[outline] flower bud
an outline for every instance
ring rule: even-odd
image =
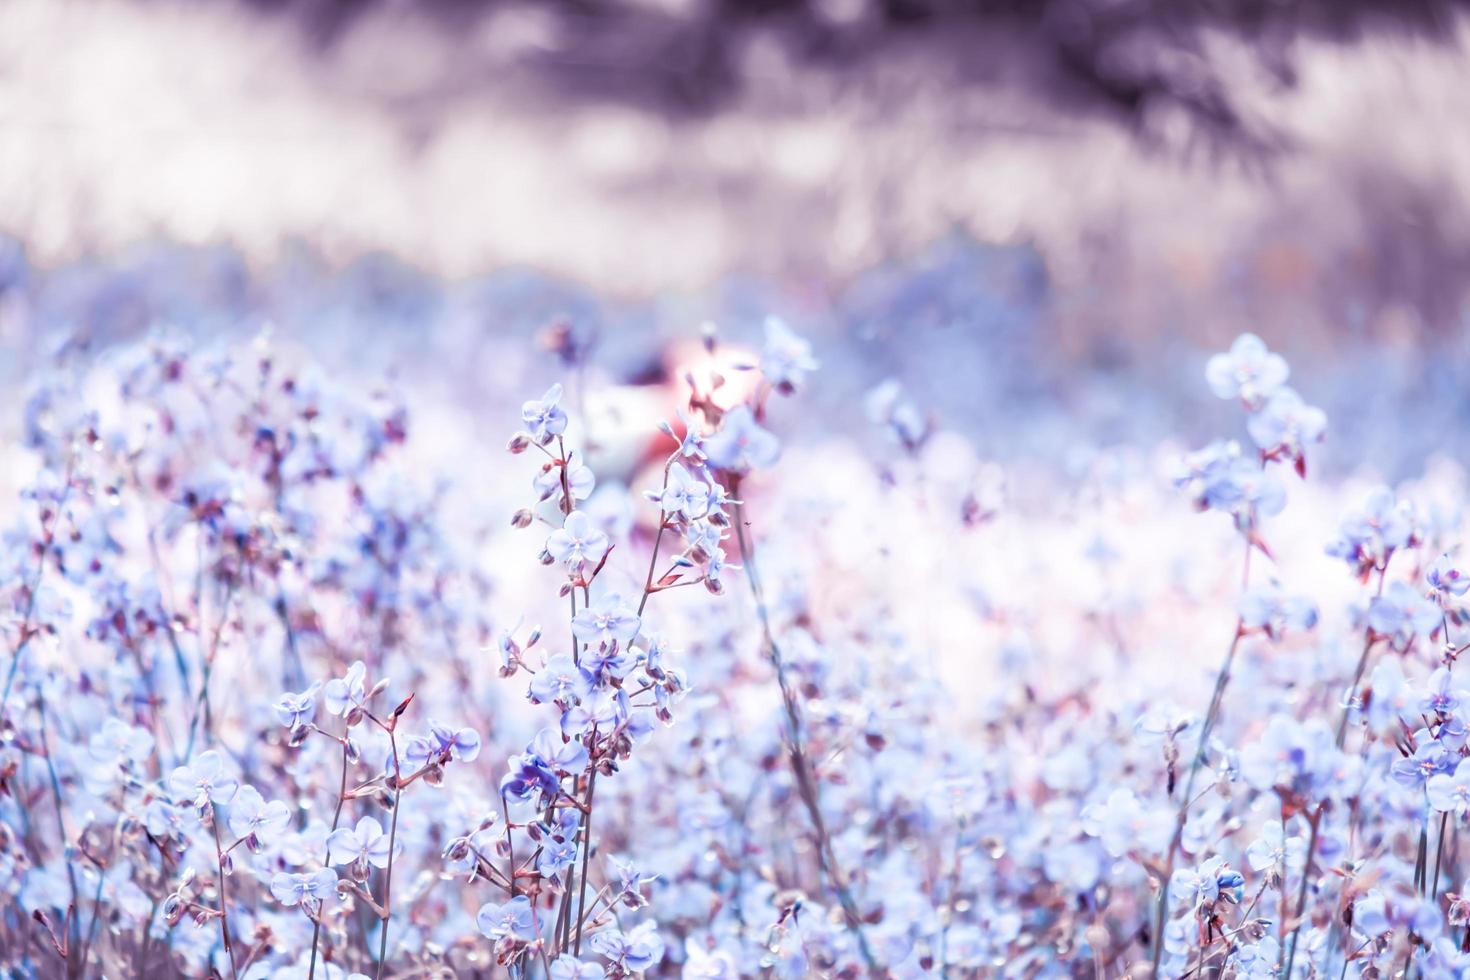
[[[511,525],[516,528],[523,529],[530,526],[534,518],[532,511],[528,508],[521,508],[515,512],[511,520]]]
[[[531,445],[531,438],[529,434],[524,432],[518,432],[512,437],[507,446],[507,450],[512,454],[520,454],[526,451]]]

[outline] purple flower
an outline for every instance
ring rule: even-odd
[[[531,752],[511,757],[508,761],[509,772],[500,780],[500,792],[502,797],[522,802],[535,801],[539,802],[555,797],[559,790],[559,781],[546,762]]]
[[[544,445],[549,442],[556,436],[565,432],[568,422],[566,412],[557,405],[562,395],[562,388],[560,384],[553,384],[541,399],[523,402],[521,417],[524,425],[535,440]]]
[[[779,458],[780,446],[777,438],[757,423],[749,407],[742,404],[725,413],[720,428],[705,439],[704,447],[709,464],[719,469],[740,473],[756,468],[769,468]]]
[[[1287,381],[1290,371],[1286,361],[1279,355],[1271,352],[1260,338],[1251,333],[1243,333],[1234,342],[1228,352],[1212,355],[1206,367],[1206,378],[1212,391],[1222,399],[1239,399],[1250,406],[1258,405]]]

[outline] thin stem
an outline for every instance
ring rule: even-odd
[[[41,515],[41,541],[37,551],[35,568],[27,598],[26,606],[22,619],[21,633],[13,652],[3,691],[0,695],[0,728],[3,728],[7,712],[8,701],[21,659],[33,635],[31,627],[36,604],[45,569],[45,558],[55,538],[56,525],[71,490],[72,462],[69,457],[65,474],[63,488],[50,522],[46,522],[44,508]]]
[[[219,821],[221,817],[217,806],[211,802],[211,825],[217,855],[218,881],[220,905],[220,926],[222,939],[231,964],[232,976],[238,978],[238,972],[235,956],[228,926],[228,905],[226,879],[224,867],[224,854],[219,833]]]
[[[337,802],[331,829],[333,832],[338,828],[345,798],[348,762],[348,749],[345,739],[342,746],[343,751],[341,777]],[[314,922],[313,939],[310,958],[308,980],[314,980],[314,973],[317,960],[318,948],[321,930],[321,918],[319,913]],[[330,865],[330,859],[331,849],[328,845],[324,864]]]
[[[68,977],[77,977],[81,975],[84,964],[76,962],[76,957],[80,951],[80,916],[79,893],[74,864],[68,859],[67,870],[71,903],[68,916],[67,931],[68,935],[66,960]],[[41,723],[40,731],[41,743],[45,758],[50,787],[55,807],[62,851],[66,851],[67,839],[62,792],[48,740],[44,699],[39,699],[38,704]]]
[[[1311,822],[1311,827],[1296,905],[1297,911],[1296,921],[1293,927],[1289,949],[1285,964],[1285,968],[1281,975],[1286,980],[1290,980],[1300,932],[1301,923],[1304,916],[1311,866],[1320,829],[1323,811],[1320,806]],[[1289,910],[1283,909],[1283,915],[1289,914]]]
[[[1210,703],[1203,721],[1198,742],[1185,783],[1183,797],[1165,860],[1156,913],[1153,940],[1153,976],[1158,974],[1163,952],[1163,934],[1167,913],[1170,883],[1175,860],[1181,845],[1189,810],[1193,803],[1193,788],[1208,751],[1208,742],[1219,713],[1232,666],[1245,630],[1243,621],[1237,618],[1232,639],[1216,678]],[[1248,571],[1251,546],[1247,541],[1246,566]]]
[[[385,875],[383,898],[383,906],[385,913],[381,926],[379,950],[376,980],[382,980],[385,964],[388,936],[388,929],[391,919],[391,892],[397,824],[402,790],[399,757],[396,745],[396,737],[392,729],[388,729],[390,745],[393,754],[394,774],[394,797],[389,836],[388,857]]]
[[[803,742],[798,695],[791,685],[780,649],[775,639],[754,559],[754,553],[746,532],[743,504],[734,504],[736,535],[747,580],[756,605],[768,658],[775,669],[786,715],[788,755],[799,793],[815,832],[820,868],[831,884],[844,911],[845,924],[856,940],[861,956],[871,973],[876,973],[877,966],[862,929],[860,913],[844,876],[839,867],[820,804],[818,787]]]
[[[592,804],[598,771],[595,765],[589,778],[585,809],[583,813],[580,836],[582,849],[581,885],[579,894],[574,955],[580,956],[586,905],[586,894],[591,843],[590,837],[591,833]],[[596,732],[594,728],[593,740],[595,744]]]

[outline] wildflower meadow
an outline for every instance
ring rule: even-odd
[[[393,391],[337,376],[272,334],[211,344],[161,332],[52,364],[25,381],[5,507],[0,852],[0,972],[12,977],[426,978],[820,977],[1458,977],[1470,973],[1469,688],[1456,661],[1470,645],[1470,565],[1460,547],[1464,475],[1446,463],[1392,489],[1318,467],[1331,422],[1311,401],[1323,383],[1247,331],[1222,351],[1199,350],[1184,381],[1230,408],[1215,441],[1081,452],[1045,472],[988,460],[896,379],[868,390],[845,437],[822,439],[829,416],[809,408],[827,377],[827,352],[779,317],[734,328],[694,327],[677,340],[678,367],[655,384],[622,383],[562,324],[505,411],[473,420],[474,459],[432,451],[447,424]]]

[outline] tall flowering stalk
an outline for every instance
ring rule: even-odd
[[[1198,509],[1223,511],[1230,514],[1246,545],[1240,588],[1249,590],[1252,549],[1271,555],[1259,528],[1263,519],[1282,511],[1286,492],[1268,469],[1272,462],[1288,462],[1305,477],[1307,447],[1323,438],[1326,417],[1285,385],[1290,371],[1284,359],[1272,352],[1254,335],[1244,334],[1224,353],[1211,357],[1205,375],[1214,394],[1223,399],[1239,401],[1249,414],[1247,428],[1260,453],[1258,462],[1243,455],[1236,443],[1217,442],[1190,457],[1178,482],[1189,490]],[[1165,949],[1165,931],[1175,862],[1195,798],[1195,781],[1210,752],[1210,743],[1239,646],[1248,629],[1246,604],[1243,600],[1235,622],[1230,643],[1214,683],[1211,698],[1200,726],[1168,848],[1164,855],[1152,940],[1152,973],[1158,976]],[[1291,625],[1312,625],[1316,616],[1303,603],[1295,610],[1276,612],[1269,598],[1251,597],[1249,612],[1258,629],[1272,624],[1272,614],[1296,621]]]

